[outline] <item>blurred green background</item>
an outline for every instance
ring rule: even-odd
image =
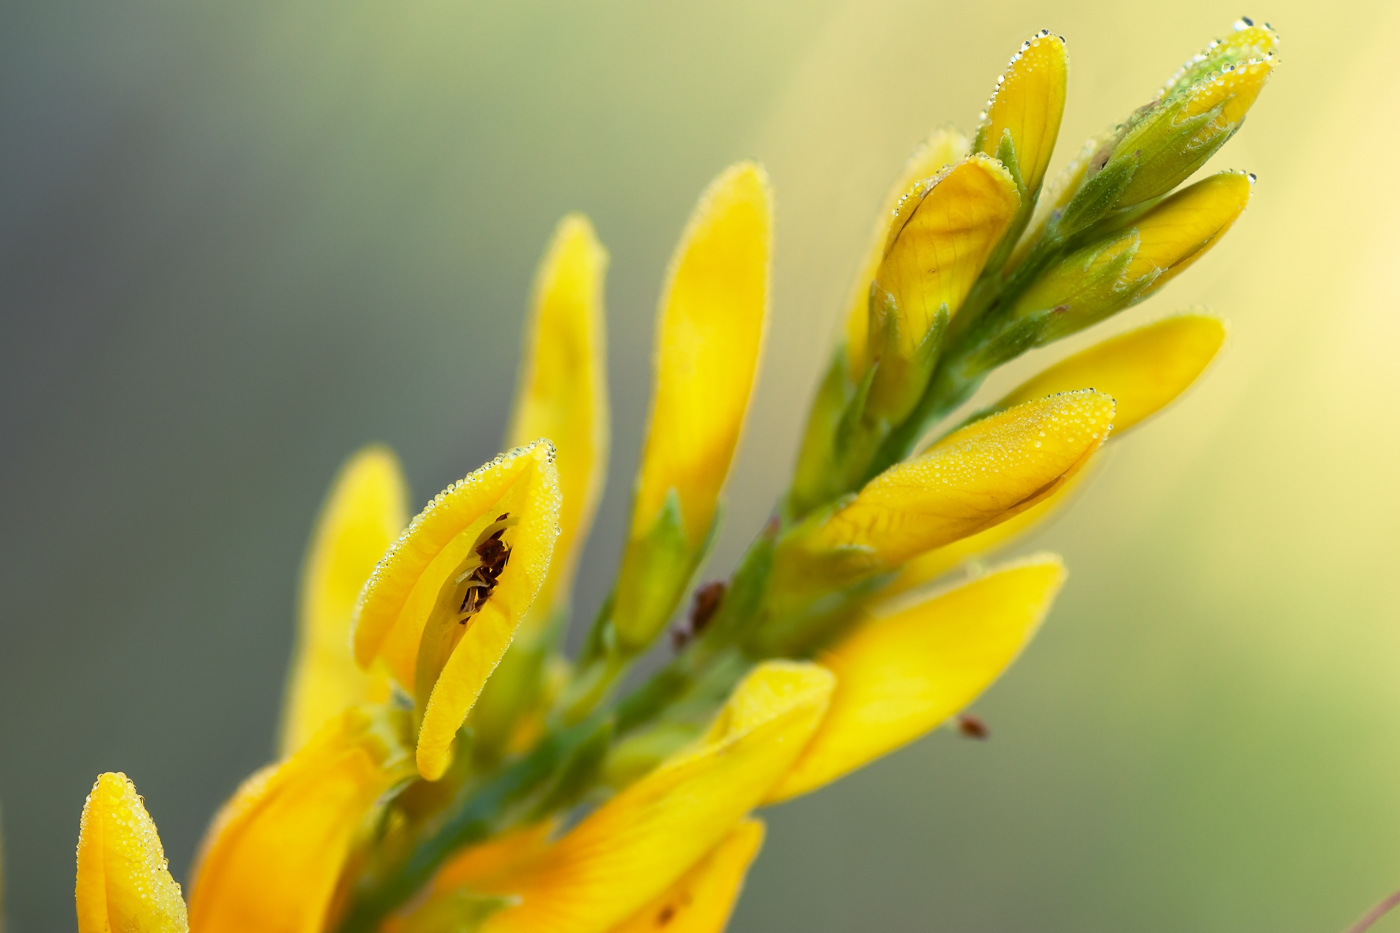
[[[1212,164],[1258,172],[1254,203],[1223,244],[1158,297],[1095,334],[1201,302],[1231,318],[1232,343],[1216,369],[1182,404],[1119,445],[1074,510],[1028,545],[1064,552],[1071,582],[1035,645],[977,707],[994,732],[984,745],[940,733],[820,793],[769,813],[771,835],[735,917],[734,930],[1339,931],[1400,882],[1400,412],[1400,68],[1395,4],[1290,0],[1227,13],[1205,0],[1164,4],[875,0],[539,3],[19,0],[0,6],[0,774],[11,929],[71,930],[74,851],[82,799],[99,770],[125,770],[144,794],[180,878],[212,809],[268,756],[289,646],[297,562],[324,488],[343,456],[367,440],[395,446],[421,500],[496,453],[512,385],[531,269],[556,218],[570,209],[589,212],[613,256],[608,288],[615,467],[582,571],[581,611],[598,604],[617,553],[645,407],[652,315],[665,261],[697,193],[728,162],[752,155],[768,165],[779,199],[773,312],[766,362],[712,572],[721,573],[765,517],[789,468],[800,417],[878,199],[909,149],[934,125],[953,120],[968,130],[1011,51],[1041,25],[1067,36],[1073,70],[1058,165],[1090,134],[1148,99],[1177,65],[1244,11],[1272,21],[1284,35],[1283,65],[1241,133]],[[989,392],[1066,351],[1063,344],[1024,360]]]

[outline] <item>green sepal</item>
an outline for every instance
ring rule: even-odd
[[[730,580],[720,604],[706,630],[705,637],[717,642],[726,642],[733,638],[741,638],[758,614],[765,600],[773,570],[778,535],[776,524],[770,524],[757,538],[745,554]]]
[[[1137,157],[1132,152],[1111,159],[1113,143],[1109,143],[1092,158],[1096,162],[1103,160],[1103,167],[1087,177],[1078,190],[1061,212],[1047,232],[1047,238],[1066,239],[1096,223],[1118,206],[1123,193],[1132,182],[1138,163]]]
[[[1131,157],[1136,166],[1132,179],[1119,194],[1115,207],[1128,207],[1169,192],[1200,168],[1236,132],[1243,121],[1218,127],[1217,120],[1224,107],[1223,103],[1205,112],[1183,119],[1178,116],[1189,104],[1189,98],[1181,97],[1160,106],[1124,134],[1115,148],[1114,159]]]
[[[831,477],[831,466],[837,457],[835,452],[837,433],[854,390],[850,377],[850,366],[846,344],[842,341],[834,354],[811,407],[801,443],[792,485],[784,502],[784,514],[789,521],[798,519],[827,498]]]
[[[646,649],[664,628],[676,609],[705,548],[692,549],[684,528],[679,496],[674,488],[669,490],[657,518],[646,535],[629,541],[619,576],[611,623],[617,650],[625,655],[634,655]],[[713,534],[718,521],[718,514],[708,533],[706,543]]]
[[[862,415],[862,421],[878,424],[898,423],[908,416],[924,393],[941,349],[950,316],[947,304],[941,304],[928,329],[910,356],[905,357],[902,352],[902,335],[896,297],[875,286],[871,294],[870,339],[873,347],[879,339],[880,352],[878,363],[872,367],[873,376]]]

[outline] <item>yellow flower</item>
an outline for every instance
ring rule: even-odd
[[[759,166],[743,162],[720,175],[701,198],[674,254],[661,301],[657,328],[652,403],[632,507],[631,529],[619,576],[611,626],[619,645],[631,652],[646,646],[664,625],[700,557],[712,528],[720,497],[737,445],[756,375],[768,308],[772,212],[768,178]]]
[[[987,106],[974,146],[976,151],[997,158],[1013,171],[1023,198],[1039,191],[1057,139],[1065,103],[1068,63],[1063,39],[1043,30],[1021,45],[1004,75],[998,79],[997,88]]]
[[[944,168],[962,160],[969,152],[969,140],[954,128],[941,128],[930,135],[909,158],[899,176],[889,190],[876,220],[864,261],[855,279],[846,303],[844,330],[846,359],[852,381],[860,381],[866,367],[870,298],[870,284],[875,278],[885,251],[891,221],[905,196],[919,181],[937,176]]]
[[[823,585],[834,576],[849,579],[892,570],[920,554],[991,527],[1039,502],[1075,473],[1108,436],[1115,408],[1111,397],[1087,389],[1033,401],[980,420],[948,436],[919,457],[896,466],[872,480],[851,501],[828,516],[818,516],[798,528],[779,546],[776,587],[785,585],[784,573],[803,577],[808,585]]]
[[[188,914],[178,885],[171,879],[155,827],[130,781],[122,774],[102,774],[85,804],[79,842],[76,899],[80,933],[139,931],[184,933],[189,927],[207,932],[260,930],[264,933],[310,933],[323,929],[346,853],[361,821],[384,792],[411,773],[411,761],[402,740],[402,714],[350,708],[326,724],[293,756],[250,777],[213,821],[193,873]]]
[[[559,533],[545,578],[534,603],[521,622],[512,645],[483,689],[471,716],[478,758],[499,758],[510,744],[525,735],[544,700],[539,694],[565,621],[576,563],[593,519],[606,471],[609,429],[603,289],[608,257],[586,217],[570,214],[559,223],[537,271],[514,414],[505,439],[508,449],[545,436],[554,443],[560,492]]]
[[[822,664],[834,673],[836,684],[829,708],[812,739],[782,783],[770,793],[769,803],[784,800],[813,790],[921,736],[967,706],[1005,670],[1032,637],[1063,582],[1065,570],[1053,554],[1009,566],[907,608],[870,612],[840,642],[819,656]]]
[[[322,509],[302,571],[298,642],[287,687],[279,745],[284,756],[297,751],[318,728],[349,706],[364,701],[383,702],[389,695],[389,683],[381,668],[364,674],[354,666],[350,646],[351,622],[359,593],[378,560],[407,524],[407,492],[398,461],[388,449],[373,447],[360,451],[343,466]]]
[[[217,815],[207,833],[191,876],[189,914],[193,929],[210,933],[257,930],[267,933],[310,933],[323,929],[341,869],[359,824],[383,793],[412,774],[412,762],[404,742],[406,727],[403,715],[389,710],[350,708],[322,728],[301,750],[277,766],[271,766],[249,777]]]
[[[532,617],[544,618],[566,599],[581,546],[587,535],[600,496],[607,467],[609,430],[603,302],[603,287],[608,258],[588,219],[577,214],[565,217],[556,228],[537,275],[520,382],[505,447],[522,447],[541,437],[553,442],[560,494],[558,539]]]
[[[1201,314],[1181,314],[1138,328],[1073,355],[1018,386],[992,406],[992,411],[1005,410],[1035,399],[1091,387],[1115,399],[1114,427],[1110,440],[1115,440],[1178,398],[1211,364],[1225,340],[1225,326],[1219,319]],[[994,551],[1029,533],[1066,505],[1076,484],[1089,470],[1082,470],[1054,494],[997,526],[927,552],[907,562],[886,592],[896,593],[935,579],[968,558]]]
[[[185,933],[188,927],[180,886],[172,879],[154,824],[130,780],[122,773],[105,773],[98,778],[84,806],[78,845],[76,893],[78,933],[107,933],[111,931],[140,931],[144,933]]]
[[[450,762],[455,735],[512,638],[516,628],[543,583],[558,526],[559,496],[551,444],[541,441],[505,454],[440,493],[412,522],[384,556],[365,585],[357,611],[354,641],[355,660],[364,668],[381,659],[399,683],[411,691],[421,713],[417,752],[418,769],[429,781],[441,777]]]

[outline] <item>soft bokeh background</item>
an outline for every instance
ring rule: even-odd
[[[1283,66],[1242,133],[1215,162],[1258,172],[1255,202],[1223,245],[1159,296],[1106,330],[1202,301],[1233,321],[1232,347],[1206,382],[1169,413],[1122,443],[1073,512],[1028,545],[1063,551],[1073,571],[1069,587],[1032,650],[977,706],[995,736],[983,745],[941,733],[819,794],[770,813],[771,835],[736,916],[734,930],[1338,931],[1400,881],[1400,487],[1394,480],[1400,400],[1400,67],[1392,51],[1400,14],[1392,3],[1274,1],[1268,9],[1224,12],[1206,0],[1151,4],[1024,0],[1002,4],[899,0],[523,3],[21,0],[0,5],[0,799],[4,804],[8,913],[14,931],[72,929],[73,853],[82,798],[99,770],[124,769],[144,793],[181,878],[212,808],[269,755],[289,643],[296,570],[309,525],[337,462],[360,443],[383,439],[401,451],[420,500],[494,454],[503,429],[530,272],[555,218],[585,209],[613,254],[608,290],[616,467],[585,564],[579,600],[591,612],[620,546],[626,491],[644,416],[652,312],[665,260],[697,192],[729,161],[751,155],[767,163],[779,195],[775,304],[764,373],[713,570],[722,571],[780,491],[803,406],[876,202],[906,153],[931,126],[950,120],[969,128],[1009,53],[1042,24],[1068,37],[1073,82],[1059,155],[1148,98],[1179,62],[1245,11],[1272,20],[1284,34]]]

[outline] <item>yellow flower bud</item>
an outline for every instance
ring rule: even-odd
[[[105,773],[98,778],[84,805],[77,854],[76,898],[78,933],[107,933],[131,930],[146,933],[187,933],[186,908],[179,885],[171,877],[156,828],[132,782],[122,773]]]
[[[1039,190],[1052,154],[1063,114],[1068,70],[1067,55],[1063,39],[1043,30],[1023,44],[998,82],[997,88],[989,102],[974,144],[975,151],[1000,159],[1018,180],[1021,194],[1028,201]]]
[[[932,178],[916,183],[898,204],[887,235],[885,249],[872,286],[869,309],[868,363],[876,368],[867,405],[868,413],[895,423],[908,414],[924,391],[948,319],[956,314],[995,249],[1014,223],[1021,205],[1016,182],[999,161],[977,153]]]
[[[622,561],[612,623],[620,644],[629,652],[644,648],[667,621],[705,548],[740,436],[756,376],[768,309],[772,217],[771,196],[765,172],[754,163],[741,163],[724,172],[702,196],[676,250],[662,298],[657,329],[652,407],[634,494],[630,539]]]
[[[1171,196],[1137,219],[1131,226],[1069,254],[1044,273],[1017,301],[1011,313],[1013,319],[1043,318],[1035,343],[1043,344],[1080,330],[1136,303],[1156,291],[1206,253],[1232,225],[1248,203],[1253,177],[1226,171],[1207,178]]]

